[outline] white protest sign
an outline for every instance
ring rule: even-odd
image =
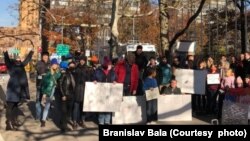
[[[220,76],[217,72],[217,74],[207,74],[207,84],[220,84]]]
[[[86,82],[85,87],[84,103],[83,107],[83,111],[96,112],[112,112],[119,111],[122,100],[123,90],[123,84],[115,83],[117,84],[109,83],[100,83]]]
[[[160,95],[158,98],[158,121],[190,121],[192,120],[192,116],[191,99],[191,95]]]
[[[151,90],[152,89],[148,90],[145,91],[146,95],[146,99],[147,101],[155,99],[157,99],[158,95],[160,95],[158,87],[156,88],[155,88]]]
[[[205,89],[206,81],[207,71],[203,70],[199,70],[183,69],[177,69],[175,72],[175,74],[177,82],[177,87],[179,87],[181,89],[182,93],[199,94],[205,94]]]
[[[145,97],[143,96],[124,96],[123,99],[122,104],[121,104],[119,112],[114,112],[112,118],[112,124],[131,124],[142,123],[146,123],[146,104]]]

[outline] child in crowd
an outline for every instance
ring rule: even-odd
[[[218,109],[219,107],[218,115],[218,119],[220,119],[222,114],[222,109],[223,101],[225,97],[225,93],[227,92],[229,88],[235,88],[235,77],[233,72],[232,69],[230,69],[226,71],[226,75],[222,80],[221,84],[221,88],[222,90],[220,95],[219,96],[219,102]]]
[[[156,69],[152,68],[149,68],[147,72],[147,77],[145,78],[143,86],[144,90],[145,91],[149,90],[153,90],[154,88],[158,88],[157,82],[155,78],[156,74]],[[150,100],[146,102],[146,106],[147,120],[148,124],[149,123],[153,121],[156,121],[157,119],[157,99],[152,99],[154,100]]]

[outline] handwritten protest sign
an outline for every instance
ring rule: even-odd
[[[207,74],[207,84],[220,84],[220,75],[218,74]]]
[[[145,91],[146,95],[146,99],[147,101],[155,99],[157,99],[158,95],[160,95],[159,90],[158,88],[153,88],[155,89],[150,90],[152,89]]]
[[[83,111],[98,112],[112,112],[119,111],[122,100],[123,90],[123,86],[122,84],[104,83],[100,83],[86,82],[85,87],[84,103],[83,107]]]

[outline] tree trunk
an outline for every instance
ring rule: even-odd
[[[120,16],[118,12],[119,12],[119,8],[120,0],[113,0],[112,4],[112,8],[111,23],[111,39],[109,40],[110,48],[110,56],[111,60],[112,58],[117,56],[116,51],[116,50],[118,46],[118,38],[119,34],[118,27],[118,23]]]
[[[160,14],[160,35],[161,47],[160,47],[162,55],[170,56],[169,55],[169,51],[170,51],[169,47],[168,32],[168,24],[169,18],[168,11],[167,7],[168,9],[168,0],[159,0]]]
[[[241,0],[240,11],[240,18],[241,30],[240,28],[241,32],[241,53],[245,53],[247,48],[246,37],[246,33],[247,35],[246,30],[245,15],[245,5],[243,0]]]

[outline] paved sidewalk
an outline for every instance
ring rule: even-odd
[[[40,126],[40,122],[34,120],[35,106],[35,101],[34,103],[35,95],[35,83],[30,82],[29,85],[30,89],[31,97],[32,100],[26,103],[24,103],[20,106],[20,110],[24,112],[20,114],[19,119],[23,122],[23,126],[18,129],[18,131],[6,131],[5,128],[5,109],[1,108],[4,106],[0,104],[0,110],[2,109],[0,112],[0,141],[2,141],[2,138],[4,139],[3,141],[63,141],[68,141],[66,140],[73,141],[98,141],[98,125],[92,121],[90,121],[86,122],[87,128],[80,128],[80,127],[75,131],[70,131],[62,134],[58,126],[58,121],[60,117],[58,117],[57,111],[54,109],[51,110],[51,113],[53,113],[52,118],[47,121],[46,123],[46,127],[41,128]],[[159,122],[153,124],[164,125],[202,125],[209,124],[211,118],[207,117],[206,117],[201,120],[200,118],[195,118],[194,117],[192,121],[182,122]],[[54,121],[51,120],[53,119]]]

